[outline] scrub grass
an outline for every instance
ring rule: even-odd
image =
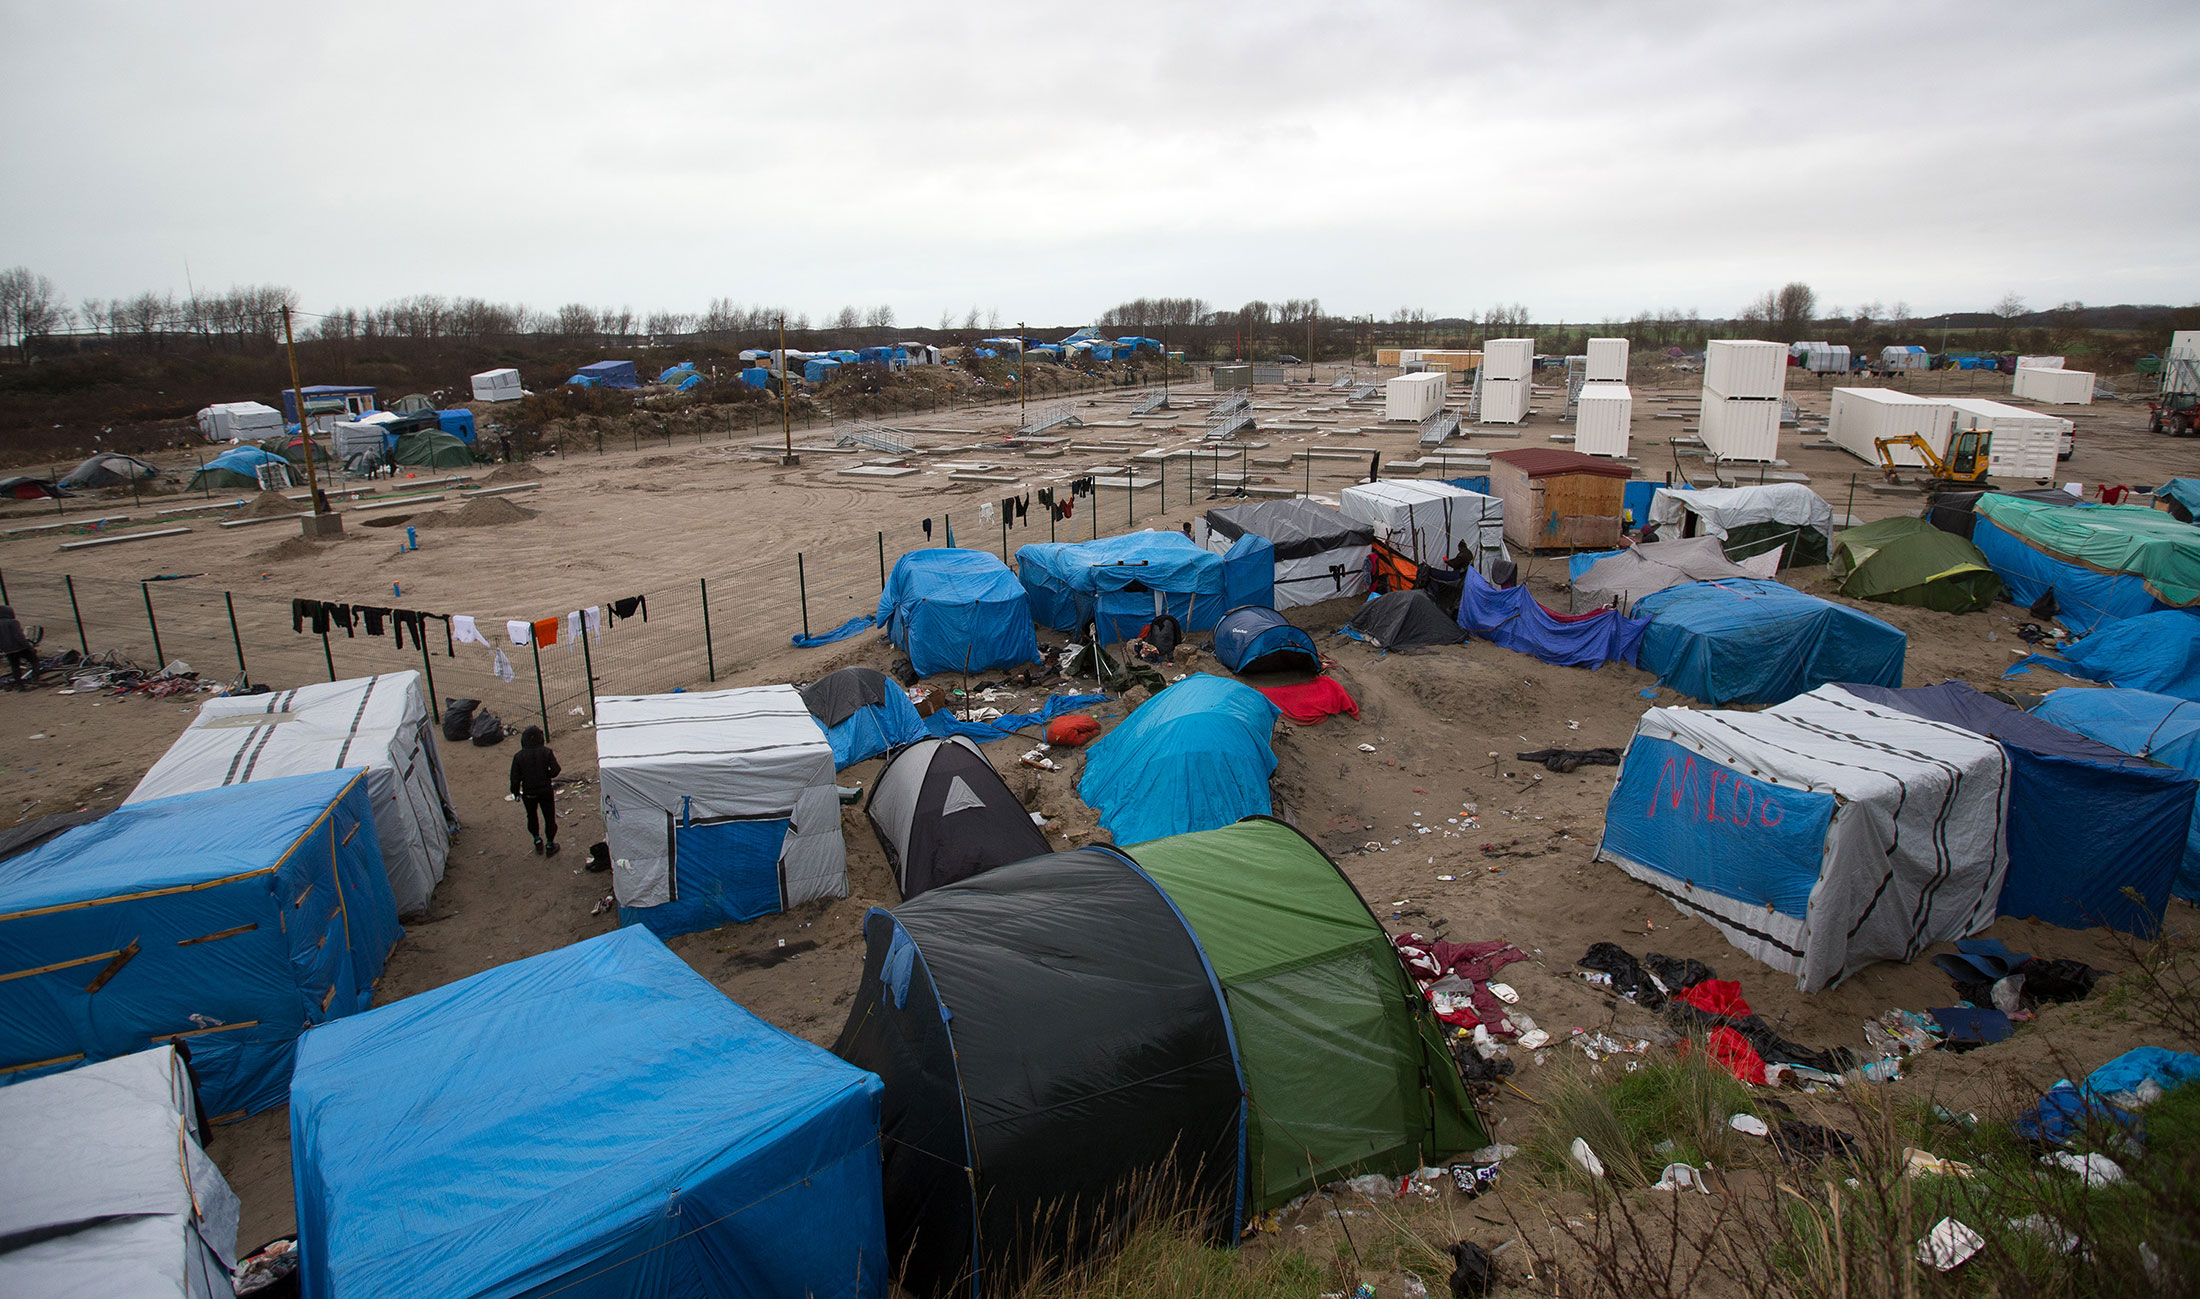
[[[1741,1137],[1727,1125],[1732,1114],[1757,1112],[1748,1088],[1693,1048],[1685,1054],[1614,1057],[1593,1066],[1571,1059],[1552,1071],[1537,1114],[1538,1124],[1521,1153],[1538,1175],[1554,1185],[1585,1191],[1595,1180],[1571,1158],[1574,1138],[1586,1140],[1615,1184],[1636,1189],[1651,1187],[1667,1164],[1678,1162],[1726,1167]]]

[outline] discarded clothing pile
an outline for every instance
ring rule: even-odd
[[[1303,725],[1317,724],[1328,716],[1344,713],[1356,717],[1360,714],[1357,703],[1341,684],[1324,675],[1303,684],[1255,687],[1275,704],[1284,715],[1294,722]]]
[[[1601,942],[1591,946],[1577,963],[1580,967],[1610,975],[1612,988],[1620,994],[1652,1011],[1661,1010],[1673,994],[1714,978],[1716,972],[1700,961],[1679,959],[1652,952],[1640,961],[1614,943]]]
[[[1615,991],[1653,1010],[1663,1009],[1668,1023],[1678,1031],[1705,1038],[1709,1056],[1744,1082],[1766,1083],[1766,1065],[1792,1064],[1830,1074],[1839,1074],[1856,1065],[1856,1053],[1843,1047],[1820,1052],[1782,1038],[1756,1014],[1741,995],[1739,982],[1717,980],[1712,969],[1699,961],[1677,959],[1652,952],[1640,961],[1614,943],[1597,943],[1576,964],[1609,974]]]
[[[1615,748],[1595,748],[1583,750],[1553,748],[1515,754],[1518,761],[1539,763],[1552,772],[1569,773],[1584,765],[1620,766],[1622,751]]]
[[[1106,696],[1097,694],[1057,694],[1049,697],[1040,710],[1032,713],[1004,715],[985,722],[966,721],[955,717],[949,710],[941,709],[924,718],[924,725],[931,734],[940,738],[964,736],[982,743],[1013,737],[1013,733],[1048,721],[1092,704],[1106,702]]]
[[[2076,1002],[2087,997],[2103,973],[2072,959],[2044,959],[2010,951],[2002,942],[1991,938],[1962,940],[1957,943],[1958,952],[1933,956],[1933,964],[1950,978],[1960,998],[1975,1007],[1992,1007],[2009,1016],[2024,1017],[2039,1004]]]
[[[1503,1003],[1489,990],[1489,983],[1503,966],[1527,959],[1526,953],[1504,941],[1457,943],[1430,940],[1415,932],[1392,937],[1393,945],[1440,1021],[1458,1028],[1485,1027],[1492,1036],[1516,1037],[1520,1032],[1506,1016]]]
[[[2200,1081],[2200,1054],[2182,1053],[2151,1046],[2132,1049],[2095,1070],[2080,1085],[2061,1080],[2013,1126],[2020,1138],[2043,1144],[2064,1144],[2090,1133],[2097,1137],[2109,1128],[2122,1129],[2133,1141],[2144,1141],[2144,1128],[2138,1112],[2166,1093]]]

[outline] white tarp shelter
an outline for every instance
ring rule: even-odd
[[[1274,548],[1274,607],[1280,609],[1304,606],[1339,597],[1364,595],[1369,588],[1370,529],[1334,508],[1301,498],[1253,502],[1210,510],[1194,526],[1197,541],[1214,554],[1226,555],[1247,532],[1266,539]]]
[[[1381,480],[1346,487],[1340,495],[1340,510],[1349,519],[1370,529],[1375,540],[1415,563],[1443,564],[1466,542],[1475,558],[1474,566],[1484,577],[1497,580],[1496,566],[1511,559],[1503,538],[1503,501],[1440,482]]]
[[[270,694],[221,697],[204,702],[190,725],[124,801],[133,803],[257,780],[364,766],[377,838],[400,917],[424,911],[445,872],[450,842],[458,828],[419,672],[409,671],[305,686]]]
[[[712,692],[599,697],[596,730],[602,810],[622,921],[645,923],[662,937],[770,914],[813,900],[849,895],[832,749],[824,731],[792,685],[773,685]]]
[[[1659,489],[1654,493],[1649,510],[1650,521],[1658,526],[1661,541],[1707,534],[1726,542],[1738,530],[1768,525],[1815,532],[1822,538],[1821,546],[1801,548],[1807,553],[1830,553],[1833,536],[1833,515],[1831,505],[1805,484],[1784,483],[1693,490]],[[1798,548],[1791,544],[1786,547],[1792,553]]]
[[[2009,783],[2008,758],[1993,740],[1859,699],[1835,686],[1824,686],[1761,713],[1654,707],[1639,722],[1610,799],[1599,853],[1688,913],[1711,922],[1736,946],[1816,992],[1877,960],[1911,961],[1931,945],[1975,934],[1994,920],[2007,866],[2004,824]]]
[[[244,442],[282,436],[286,431],[286,423],[281,411],[257,402],[216,403],[200,410],[195,417],[201,433],[210,442]]]
[[[1624,615],[1631,615],[1635,600],[1682,583],[1727,578],[1776,578],[1779,551],[1768,551],[1739,563],[1726,557],[1721,540],[1708,534],[1689,538],[1643,543],[1602,556],[1570,581],[1570,612],[1580,615],[1611,606]]]
[[[0,1088],[0,1130],[7,1132],[7,1157],[0,1160],[0,1294],[18,1296],[130,1296],[134,1299],[232,1299],[241,1202],[196,1140],[198,1124],[189,1077],[174,1046],[165,1045]]]
[[[520,374],[516,369],[504,368],[471,375],[473,399],[480,402],[498,402],[518,400],[525,395]]]

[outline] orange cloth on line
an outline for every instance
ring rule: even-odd
[[[555,616],[537,620],[532,623],[533,642],[539,647],[548,647],[557,643],[561,618]]]

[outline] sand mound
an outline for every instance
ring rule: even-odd
[[[326,548],[302,536],[296,536],[270,547],[252,553],[247,557],[258,562],[277,562],[310,559],[318,556]]]
[[[308,508],[307,503],[290,500],[280,492],[262,491],[245,506],[241,513],[242,517],[259,518],[301,513]]]
[[[455,509],[434,512],[416,517],[411,526],[423,529],[493,527],[523,522],[536,516],[536,512],[499,497],[476,497]]]
[[[636,468],[661,468],[688,465],[691,459],[686,456],[658,454],[645,457],[635,463]]]
[[[485,484],[495,486],[521,482],[538,480],[543,477],[541,471],[528,463],[507,463],[500,466],[481,480]]]

